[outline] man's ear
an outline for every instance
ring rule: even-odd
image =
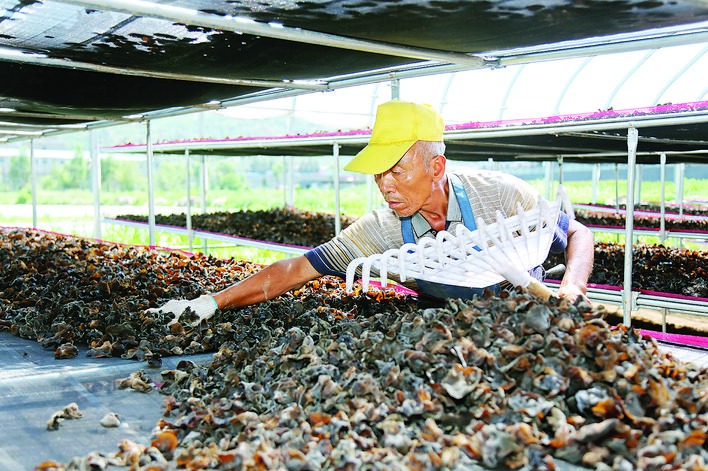
[[[443,155],[438,155],[433,158],[431,167],[433,176],[436,179],[440,179],[445,175],[446,167],[446,157]]]

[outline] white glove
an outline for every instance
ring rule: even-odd
[[[213,296],[208,295],[204,295],[192,300],[170,300],[162,306],[158,308],[146,309],[150,313],[171,313],[176,317],[167,324],[169,325],[176,323],[184,312],[189,308],[198,316],[198,320],[190,324],[192,326],[198,325],[202,320],[211,318],[218,309],[218,306]]]

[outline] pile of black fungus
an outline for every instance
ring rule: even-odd
[[[638,245],[633,247],[632,258],[632,288],[687,296],[708,298],[708,252],[695,250],[671,248],[660,245]],[[623,286],[625,261],[624,245],[609,243],[595,243],[594,264],[589,283],[617,286]],[[548,269],[564,262],[563,254],[551,254],[544,265]]]
[[[241,237],[272,242],[308,247],[314,247],[330,240],[335,234],[335,220],[333,215],[319,212],[313,212],[296,209],[277,208],[266,210],[246,210],[229,212],[225,211],[191,215],[191,223],[193,229],[225,234]],[[165,215],[155,215],[156,224],[160,224],[181,227],[186,227],[186,216],[184,213]],[[147,222],[147,216],[141,215],[118,215],[117,219],[141,222]],[[341,225],[343,229],[353,222],[356,218],[341,216]]]
[[[148,314],[145,309],[158,307],[171,299],[191,299],[203,294],[217,291],[260,270],[263,266],[240,260],[226,260],[200,255],[190,257],[179,252],[170,252],[21,229],[0,231],[0,328],[26,339],[37,341],[47,348],[56,349],[58,359],[76,355],[75,345],[88,346],[88,356],[97,357],[119,356],[139,360],[175,355],[216,351],[225,340],[233,340],[233,330],[226,324],[189,326],[190,316],[183,316],[180,323],[169,325],[171,318],[162,313]],[[324,277],[305,286],[300,292],[311,292],[321,286],[330,288],[325,295],[307,297],[307,302],[317,306],[330,304],[333,298],[343,298],[340,308],[348,311],[360,309],[351,297],[344,296],[343,280],[332,277]],[[280,299],[241,310],[258,318],[292,315],[307,306],[296,303],[286,303],[294,294],[285,294]],[[377,309],[384,309],[386,301]]]
[[[708,216],[708,208],[705,203],[701,204],[686,204],[681,208],[675,203],[672,202],[665,205],[665,214],[670,215],[681,215]],[[644,211],[660,213],[661,209],[661,205],[656,203],[646,202],[634,204],[634,210],[639,211]],[[615,209],[626,210],[626,204],[620,204],[616,206],[602,205],[594,205],[592,206],[602,207],[606,209]]]
[[[345,294],[341,280],[326,276],[286,295],[257,306],[221,312],[191,328],[160,314],[147,314],[144,309],[161,305],[168,298],[193,296],[219,288],[261,268],[246,262],[197,257],[22,230],[1,231],[0,327],[50,346],[80,341],[89,343],[88,355],[119,355],[149,363],[157,356],[214,351],[213,361],[203,365],[184,359],[175,369],[162,371],[159,392],[165,395],[164,413],[145,446],[123,439],[112,453],[77,456],[68,463],[44,462],[37,469],[76,470],[124,466],[133,469],[351,469],[384,467],[394,469],[558,469],[562,463],[603,470],[704,470],[708,464],[708,371],[676,360],[629,327],[608,325],[602,306],[553,298],[545,302],[520,291],[427,307],[394,291]],[[150,387],[145,394],[159,394]]]
[[[390,304],[387,309],[344,315],[338,306],[310,305],[304,292],[291,301],[300,308],[265,317],[239,311],[229,317],[233,339],[223,343],[209,364],[201,365],[184,359],[175,369],[162,371],[160,392],[165,395],[164,411],[146,447],[123,440],[114,452],[97,456],[110,465],[140,465],[142,469],[333,469],[516,469],[557,470],[568,464],[595,470],[704,470],[708,461],[705,445],[708,434],[708,371],[675,360],[658,349],[656,343],[625,327],[613,328],[604,321],[602,309],[581,301],[574,304],[554,299],[545,303],[521,292],[463,302],[451,299],[445,306],[413,310],[405,303]],[[64,469],[75,469],[98,460],[96,454],[74,458]],[[224,321],[224,317],[211,319],[212,325]]]

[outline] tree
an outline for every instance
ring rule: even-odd
[[[102,189],[109,191],[134,191],[139,190],[144,191],[147,185],[144,167],[144,162],[139,162],[127,160],[117,160],[112,157],[105,157],[101,159],[101,179]]]
[[[43,187],[49,190],[90,189],[88,162],[83,156],[83,152],[80,145],[76,145],[74,156],[68,161],[54,165],[49,175],[42,179]]]
[[[19,155],[11,157],[10,159],[8,175],[8,185],[10,190],[15,191],[29,184],[31,172],[30,156],[24,153],[20,153]]]
[[[209,163],[209,169],[210,185],[213,189],[230,190],[240,190],[248,187],[244,170],[239,165],[239,161],[229,160],[220,160]]]

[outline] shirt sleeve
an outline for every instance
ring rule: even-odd
[[[569,226],[569,218],[567,214],[563,212],[560,212],[555,230],[553,241],[549,250],[554,253],[558,253],[562,252],[567,248],[567,244],[568,240],[567,234]]]
[[[382,253],[392,248],[399,248],[403,243],[399,219],[390,209],[383,209],[365,215],[343,230],[340,234],[329,241],[309,251],[304,254],[316,270],[323,275],[345,276],[348,264],[354,259]]]

